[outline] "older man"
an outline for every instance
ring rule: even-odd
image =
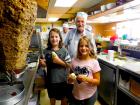
[[[71,57],[71,58],[75,57],[77,53],[76,54],[78,42],[81,36],[87,36],[90,40],[91,38],[91,41],[93,45],[95,51],[96,53],[96,47],[94,37],[93,39],[94,35],[93,37],[92,27],[88,25],[86,25],[87,20],[87,16],[89,16],[84,12],[78,12],[75,18],[76,28],[69,31],[69,32],[66,38],[64,44],[65,42],[65,45],[68,50]]]

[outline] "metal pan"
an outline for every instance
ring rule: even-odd
[[[0,105],[15,105],[17,103],[23,98],[25,89],[24,90],[24,85],[22,84],[16,84],[12,86],[8,85],[6,85],[0,86]]]

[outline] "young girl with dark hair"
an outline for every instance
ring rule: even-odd
[[[48,43],[47,47],[44,52],[45,58],[46,59],[40,59],[40,64],[46,66],[47,66],[47,83],[48,97],[49,95],[51,105],[55,105],[56,100],[61,100],[61,105],[67,105],[66,95],[67,91],[67,78],[68,72],[67,68],[69,65],[69,64],[71,61],[70,55],[69,55],[67,50],[63,47],[62,40],[62,38],[59,30],[55,28],[54,28],[50,30],[48,39]]]

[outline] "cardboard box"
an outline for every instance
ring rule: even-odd
[[[140,82],[137,81],[133,79],[130,79],[130,92],[135,95],[135,96],[140,97]]]

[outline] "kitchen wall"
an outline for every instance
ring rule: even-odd
[[[40,22],[41,23],[37,22],[39,23],[35,23],[35,29],[37,32],[39,28],[39,34],[41,39],[42,47],[42,48],[46,48],[47,46],[47,44],[48,34],[51,28],[56,28],[60,29],[61,32],[62,28],[62,24],[64,24],[60,21],[58,21],[54,23],[50,23]]]
[[[46,32],[50,30],[48,29],[51,29],[53,27],[57,28],[61,30],[62,24],[64,24],[60,21],[58,21],[54,23],[44,23],[46,22],[42,23],[44,22],[39,23],[35,23],[36,28],[37,27],[40,27],[41,28],[41,32]]]
[[[92,26],[94,30],[94,34],[96,35],[100,35],[104,37],[111,36],[116,34],[116,31],[113,29],[111,28],[116,27],[116,23],[107,23],[105,24],[93,24]]]

